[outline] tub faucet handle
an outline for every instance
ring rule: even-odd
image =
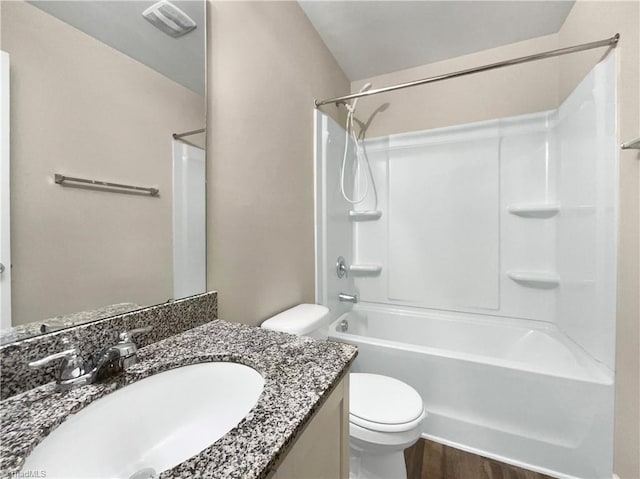
[[[348,268],[345,259],[341,256],[339,256],[336,263],[336,273],[338,278],[348,277]]]

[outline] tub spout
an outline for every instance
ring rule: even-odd
[[[345,302],[357,303],[358,299],[357,294],[351,295],[343,293],[339,293],[338,297],[340,301]]]

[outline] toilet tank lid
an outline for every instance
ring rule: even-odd
[[[286,310],[268,319],[261,324],[263,328],[276,331],[299,335],[305,335],[321,327],[328,317],[329,313],[329,309],[325,306],[314,304],[301,304]]]

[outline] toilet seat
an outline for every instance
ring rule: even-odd
[[[426,414],[421,396],[410,386],[403,382],[393,378],[376,374],[358,373],[350,373],[350,412],[349,417],[350,423],[372,431],[383,432],[399,432],[410,431],[421,424]]]
[[[420,415],[412,421],[406,423],[392,424],[388,424],[371,421],[368,421],[353,414],[349,413],[349,422],[358,426],[372,431],[383,432],[403,432],[412,430],[421,424],[426,416],[426,412],[423,407]]]

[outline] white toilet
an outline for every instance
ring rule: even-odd
[[[349,378],[350,386],[350,479],[406,479],[406,471],[403,450],[411,446],[419,439],[426,414],[421,396],[410,386],[394,378],[375,374],[351,373]],[[301,304],[272,317],[261,324],[266,329],[321,339],[328,339],[329,309],[323,306],[312,304]]]

